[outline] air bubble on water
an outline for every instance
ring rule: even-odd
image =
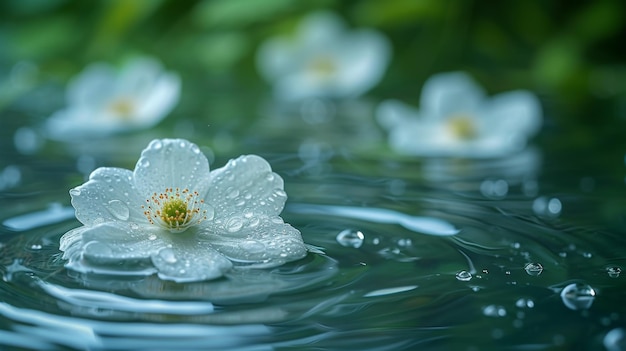
[[[534,306],[535,305],[533,300],[528,298],[519,298],[515,303],[516,307],[521,308],[533,308]]]
[[[562,205],[561,201],[557,198],[548,198],[542,196],[535,199],[533,203],[532,208],[536,215],[540,215],[552,217],[556,217],[561,214],[562,209]]]
[[[543,271],[543,266],[539,263],[527,263],[524,268],[527,273],[528,274],[532,276],[536,276],[540,275]]]
[[[502,306],[496,305],[490,305],[483,307],[482,311],[484,316],[495,317],[504,317],[508,314],[507,313],[506,309]]]
[[[496,180],[488,179],[482,182],[480,186],[480,190],[483,196],[490,198],[499,199],[504,197],[507,195],[509,188],[508,181],[501,179]]]
[[[456,279],[460,281],[470,281],[472,278],[472,274],[469,272],[465,270],[463,270],[456,273]]]
[[[621,272],[621,268],[617,266],[611,266],[606,268],[607,274],[612,278],[617,278],[620,276]]]
[[[128,206],[123,202],[119,200],[110,200],[106,206],[106,207],[111,214],[117,219],[124,221],[128,220],[130,213]]]
[[[591,286],[587,284],[581,283],[572,283],[563,288],[560,294],[560,296],[565,306],[572,310],[582,310],[590,308],[595,298],[596,294],[595,290]]]
[[[40,244],[32,244],[30,248],[33,250],[40,250],[42,249],[42,245]]]
[[[609,331],[605,336],[603,340],[603,344],[607,351],[626,351],[626,330],[623,328],[616,328]]]
[[[345,247],[349,247],[358,248],[362,246],[365,237],[363,233],[358,230],[349,229],[345,229],[339,233],[336,237],[336,241],[340,244]]]
[[[158,255],[165,263],[172,264],[176,263],[178,261],[175,254],[173,250],[169,248],[166,248],[159,251]]]

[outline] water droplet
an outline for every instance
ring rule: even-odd
[[[464,269],[456,274],[456,279],[460,281],[470,281],[472,278],[472,274]]]
[[[187,146],[187,142],[183,140],[180,140],[179,145],[181,148],[185,148]]]
[[[336,238],[337,242],[343,246],[348,247],[358,248],[362,246],[364,239],[364,235],[361,231],[349,229],[345,229],[338,234]]]
[[[135,223],[131,223],[130,226],[131,230],[135,230],[139,229],[139,225]]]
[[[606,267],[607,274],[612,278],[618,278],[621,273],[621,268],[617,266]]]
[[[34,250],[40,250],[42,249],[42,245],[40,244],[33,244],[32,246],[31,244],[31,249]]]
[[[243,222],[242,218],[238,217],[233,217],[228,220],[227,225],[227,230],[230,232],[236,232],[240,230],[243,226]]]
[[[81,194],[81,190],[77,188],[74,188],[69,191],[69,192],[71,196],[80,196]]]
[[[158,256],[166,263],[173,264],[177,262],[177,259],[173,250],[169,248],[166,248],[159,251]]]
[[[543,266],[539,263],[528,263],[524,268],[527,273],[532,276],[536,276],[540,275],[543,271]]]
[[[590,308],[595,298],[596,293],[594,289],[590,286],[586,284],[582,283],[573,283],[568,285],[561,291],[560,295],[562,300],[566,307],[573,310],[579,310],[586,309]]]
[[[148,238],[150,241],[156,240],[157,238],[158,237],[154,234],[150,234]]]
[[[227,195],[228,198],[232,199],[238,197],[240,193],[238,189],[237,189],[229,188],[231,189],[227,189],[228,194]]]
[[[107,245],[99,242],[93,241],[91,242],[86,244],[84,248],[84,253],[91,256],[100,257],[107,257],[112,255],[112,251],[110,247]]]
[[[483,313],[485,316],[494,317],[502,317],[506,316],[507,312],[505,308],[503,306],[495,305],[489,305],[484,307],[483,308]]]
[[[273,181],[275,178],[274,174],[273,173],[269,173],[266,175],[266,179],[269,181]]]
[[[274,190],[274,194],[279,197],[285,197],[287,196],[286,192],[282,189],[277,188],[277,189]]]
[[[124,221],[128,220],[129,216],[129,209],[127,205],[123,202],[119,200],[113,200],[109,201],[106,207],[113,216],[118,219]]]
[[[562,205],[561,201],[557,198],[553,198],[547,199],[549,198],[543,197],[539,197],[533,201],[532,208],[536,215],[540,215],[552,217],[556,217],[560,215],[562,209]]]
[[[256,253],[263,252],[265,249],[265,245],[262,243],[258,241],[254,240],[247,240],[240,243],[239,246],[244,250],[251,253]]]
[[[260,219],[257,217],[250,219],[248,226],[252,228],[258,226],[260,223]]]
[[[161,141],[159,140],[153,140],[150,145],[150,148],[157,150],[159,150],[161,149],[163,145]]]
[[[196,144],[192,144],[190,148],[192,152],[196,154],[200,154],[200,150],[198,146]]]
[[[138,164],[139,167],[146,168],[150,166],[150,162],[147,158],[143,157],[139,159]]]
[[[499,199],[505,197],[507,194],[509,189],[508,182],[502,179],[494,180],[489,179],[482,182],[480,186],[480,191],[485,197]]]
[[[622,351],[626,350],[626,331],[622,328],[616,328],[609,331],[605,336],[603,340],[603,344],[608,351]]]

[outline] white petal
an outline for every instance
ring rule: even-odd
[[[145,96],[137,113],[137,119],[134,123],[143,127],[150,127],[154,125],[169,113],[175,107],[179,100],[181,81],[178,75],[172,73],[168,74],[162,74],[154,83],[149,94]]]
[[[480,107],[483,101],[485,94],[482,88],[470,77],[464,73],[460,72],[453,72],[434,75],[426,81],[423,87],[420,102],[420,108],[423,113],[425,118],[444,118],[451,115],[458,114],[471,114]]]
[[[141,206],[145,200],[139,196],[134,186],[133,175],[131,171],[125,169],[117,168],[102,167],[97,169],[91,173],[89,181],[71,190],[72,204],[76,210],[76,216],[79,221],[86,225],[93,225],[99,223],[113,221],[118,221],[123,222],[130,221],[142,223],[147,221],[144,215]]]
[[[211,172],[211,187],[205,200],[214,207],[216,220],[249,217],[255,216],[259,214],[270,215],[278,215],[283,209],[287,196],[283,188],[283,179],[277,174],[273,172],[267,161],[257,155],[246,155],[229,161],[225,166]]]
[[[319,11],[306,16],[302,21],[298,29],[298,37],[304,46],[319,45],[323,46],[340,35],[345,31],[345,25],[343,20],[337,15],[331,12],[325,11]]]
[[[156,226],[148,225],[139,225],[135,223],[117,223],[105,223],[85,229],[82,233],[82,243],[83,257],[93,263],[102,264],[118,264],[123,265],[124,261],[131,263],[145,261],[168,244],[164,240],[169,233],[162,230]]]
[[[207,280],[221,277],[224,273],[232,268],[232,263],[222,255],[211,247],[210,243],[204,241],[190,240],[184,240],[182,237],[181,240],[177,240],[171,248],[164,248],[152,255],[152,261],[157,270],[160,278],[166,280],[172,280],[178,282],[185,282]]]
[[[209,182],[209,167],[208,160],[196,145],[182,139],[158,139],[153,141],[142,152],[134,171],[135,185],[141,194],[148,197],[154,193],[162,193],[168,188],[188,189],[203,194],[208,190]]]
[[[396,128],[403,128],[405,123],[409,123],[411,121],[418,121],[419,115],[418,110],[404,103],[397,100],[385,100],[377,106],[376,117],[380,125],[389,130],[392,130]]]
[[[284,223],[280,217],[258,217],[253,221],[247,222],[243,228],[236,233],[218,232],[199,227],[200,235],[221,253],[233,261],[246,265],[268,267],[277,266],[287,262],[296,260],[306,256],[307,250],[299,231],[288,224]]]
[[[82,72],[72,80],[71,80],[67,89],[67,98],[69,106],[91,106],[96,108],[105,104],[116,90],[116,85],[115,81],[117,75],[115,69],[107,64],[101,63],[95,63],[90,65]],[[88,120],[90,116],[84,116],[84,119]]]
[[[529,136],[536,133],[540,129],[542,121],[542,115],[540,103],[535,95],[528,91],[519,90],[510,92],[503,93],[493,96],[488,103],[488,115],[486,116],[494,132],[507,133],[519,133],[523,135]]]

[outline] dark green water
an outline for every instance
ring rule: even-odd
[[[385,151],[380,130],[354,118],[368,106],[351,106],[350,117],[311,122],[274,117],[270,111],[256,125],[224,131],[194,125],[123,136],[71,146],[48,141],[32,155],[19,154],[12,141],[16,126],[10,111],[1,117],[8,127],[2,133],[3,185],[0,214],[0,349],[117,350],[414,350],[476,350],[499,349],[522,350],[624,350],[626,315],[623,302],[625,296],[626,240],[624,229],[624,152],[598,140],[593,147],[565,148],[545,135],[524,153],[502,160],[482,161],[402,158]],[[84,181],[85,173],[95,166],[133,167],[142,148],[154,137],[186,137],[200,145],[215,169],[239,154],[254,153],[264,156],[283,178],[289,199],[281,217],[301,231],[305,242],[314,247],[305,258],[274,269],[232,274],[216,281],[183,284],[161,281],[155,276],[140,279],[76,274],[63,268],[58,241],[64,232],[79,225],[69,204],[68,190]]]

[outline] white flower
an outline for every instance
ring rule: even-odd
[[[142,153],[134,171],[117,168],[98,168],[91,174],[88,182],[70,191],[77,218],[84,226],[69,231],[61,239],[60,250],[64,252],[67,267],[76,271],[117,274],[150,274],[157,272],[162,279],[178,281],[197,281],[215,278],[234,267],[272,267],[304,257],[307,251],[298,230],[285,223],[279,216],[287,197],[283,187],[283,181],[263,158],[253,154],[231,160],[223,167],[210,172],[208,161],[196,145],[181,139],[153,140]]]
[[[276,95],[285,100],[297,100],[313,97],[346,98],[361,95],[379,82],[383,75],[390,59],[390,46],[386,38],[378,32],[370,29],[364,29],[348,32],[342,20],[332,13],[320,12],[307,16],[300,25],[295,38],[273,38],[264,43],[258,51],[257,62],[260,73],[274,85]]]
[[[521,150],[526,146],[527,139],[540,130],[542,117],[540,104],[536,96],[529,92],[521,90],[503,93],[487,98],[485,92],[466,74],[459,72],[434,75],[425,84],[422,91],[419,111],[399,101],[391,100],[381,103],[377,112],[378,122],[389,131],[389,144],[397,152],[411,155],[479,158],[500,157]]]
[[[161,64],[153,59],[144,57],[128,61],[119,71],[105,63],[93,63],[70,82],[66,92],[67,107],[54,113],[47,121],[46,130],[50,138],[61,140],[72,140],[76,138],[87,138],[97,136],[103,136],[123,131],[153,127],[168,114],[178,102],[181,84],[178,74],[163,71]]]

